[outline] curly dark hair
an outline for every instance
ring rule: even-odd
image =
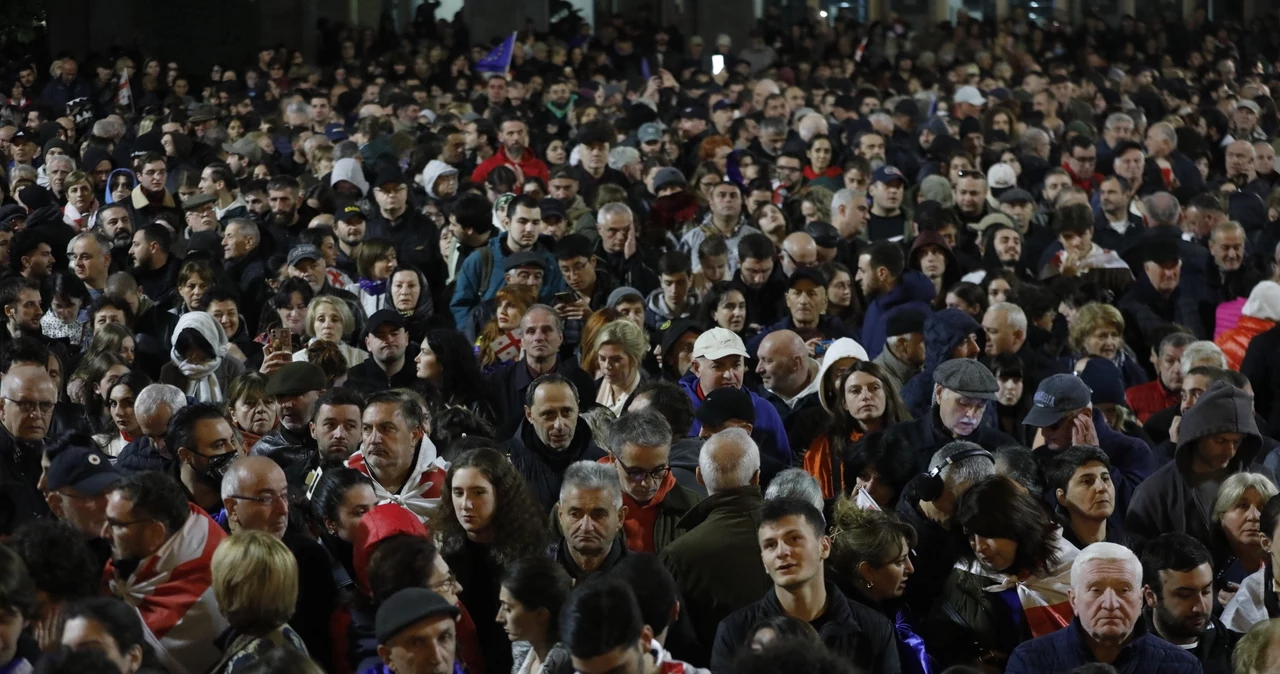
[[[25,564],[35,589],[45,593],[52,602],[70,601],[96,596],[100,588],[100,563],[96,561],[83,534],[66,523],[53,520],[36,520],[20,526],[8,543]]]
[[[480,471],[492,486],[495,494],[495,510],[492,517],[493,544],[488,546],[490,556],[498,563],[505,566],[521,558],[545,554],[549,536],[541,507],[522,476],[503,454],[493,449],[475,449],[463,453],[451,466],[447,474],[444,494],[440,506],[433,513],[430,529],[439,534],[442,553],[447,554],[459,553],[467,539],[467,534],[460,523],[451,497],[453,480],[459,470],[471,468]]]
[[[1058,526],[1035,497],[1029,494],[1022,485],[1003,475],[992,475],[975,484],[958,499],[955,510],[955,521],[961,525],[957,530],[965,540],[956,544],[966,559],[972,559],[974,554],[967,540],[972,535],[1013,540],[1017,545],[1012,566],[1000,572],[1015,575],[1026,571],[1041,575],[1057,566],[1060,556],[1055,544],[1055,532]]]

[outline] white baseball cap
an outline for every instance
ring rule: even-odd
[[[1016,174],[1013,168],[1010,164],[1001,162],[992,165],[987,173],[989,184],[992,189],[1006,189],[1016,186],[1017,178]]]
[[[744,358],[748,357],[743,341],[738,335],[727,329],[717,327],[700,334],[693,345],[692,358],[705,358],[709,360],[715,360],[736,354]]]
[[[986,99],[976,87],[967,85],[957,89],[953,98],[954,102],[971,104],[977,106],[981,106],[986,103]]]

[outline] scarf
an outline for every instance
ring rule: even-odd
[[[364,278],[360,278],[358,284],[363,292],[372,296],[380,296],[384,294],[386,290],[387,284],[387,280],[378,281],[374,281]]]
[[[222,360],[220,356],[206,363],[195,363],[182,359],[174,362],[177,367],[188,380],[185,393],[190,396],[202,402],[218,403],[224,400],[220,385],[214,373],[221,364]]]
[[[435,447],[428,438],[424,437],[422,444],[417,453],[417,462],[411,471],[409,477],[397,493],[392,493],[374,477],[366,461],[362,450],[349,457],[345,463],[346,467],[359,471],[373,480],[375,493],[379,504],[394,503],[404,507],[415,514],[424,524],[440,502],[446,475],[449,467],[449,462],[438,456]]]
[[[559,119],[564,119],[568,114],[577,99],[577,94],[571,92],[569,100],[563,107],[557,107],[553,102],[549,101],[546,102],[546,108],[549,111]]]
[[[188,380],[185,393],[202,402],[219,403],[225,399],[215,373],[222,364],[228,345],[227,337],[220,325],[206,312],[187,312],[180,317],[173,331],[175,345],[171,349],[171,360]],[[213,351],[210,360],[204,363],[193,363],[185,359],[185,354],[179,353],[176,345],[177,337],[187,330],[194,330],[207,341]]]
[[[992,580],[995,584],[985,587],[984,592],[996,594],[1015,589],[1017,600],[1021,607],[1024,619],[1033,637],[1044,636],[1070,624],[1074,614],[1066,595],[1070,585],[1070,573],[1072,565],[1080,550],[1063,538],[1059,529],[1054,535],[1059,554],[1059,565],[1042,576],[1033,575],[1025,579],[989,570],[976,560],[958,562],[956,567],[980,577]]]

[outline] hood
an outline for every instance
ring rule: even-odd
[[[423,182],[423,186],[428,196],[437,199],[444,198],[434,192],[434,184],[440,177],[448,175],[458,175],[457,169],[442,161],[432,159],[424,169],[422,174]]]
[[[369,184],[358,161],[348,156],[335,162],[332,168],[330,186],[336,185],[340,181],[346,181],[354,185],[360,190],[361,196],[366,196],[369,192]]]
[[[849,357],[864,361],[870,360],[866,351],[858,342],[849,338],[840,338],[833,342],[826,351],[818,371],[817,380],[817,388],[821,405],[828,413],[835,413],[828,405],[827,399],[829,386],[827,381],[827,374],[836,362]]]
[[[923,247],[931,245],[939,247],[943,252],[946,262],[942,286],[944,288],[951,288],[960,278],[962,274],[955,253],[942,235],[935,231],[923,231],[918,234],[913,241],[908,257],[908,267],[920,271],[919,258]]]
[[[691,288],[688,293],[686,303],[689,308],[686,312],[678,315],[673,315],[673,311],[668,305],[665,300],[662,289],[660,288],[651,291],[646,301],[646,309],[652,311],[660,317],[674,319],[681,318],[689,318],[693,316],[693,312],[697,305],[697,296]]]
[[[958,309],[949,309],[938,310],[927,318],[924,325],[924,336],[926,344],[926,361],[923,372],[932,373],[937,366],[950,358],[949,353],[971,334],[978,334],[982,332],[981,327],[973,317]]]
[[[1215,382],[1182,416],[1176,453],[1181,461],[1199,439],[1221,433],[1243,433],[1245,437],[1236,455],[1240,467],[1248,467],[1261,448],[1261,436],[1254,417],[1251,397],[1244,391],[1224,382]]]
[[[129,179],[130,190],[137,186],[137,180],[132,170],[125,168],[117,168],[110,173],[107,183],[106,193],[104,197],[104,203],[109,204],[114,203],[112,197],[111,193],[109,188],[114,178],[117,174],[127,175]]]
[[[1272,321],[1280,321],[1280,285],[1273,281],[1262,281],[1255,286],[1242,310],[1242,315]]]
[[[405,317],[412,320],[428,320],[434,313],[434,303],[432,295],[435,290],[429,283],[424,273],[415,267],[409,267],[417,274],[421,290],[417,304],[413,310],[409,313],[399,312]]]
[[[938,137],[949,137],[950,133],[949,129],[944,118],[940,116],[934,116],[927,121],[922,127],[931,131]]]
[[[395,535],[405,534],[425,537],[429,535],[426,528],[416,515],[399,504],[385,503],[374,506],[361,518],[353,545],[353,566],[357,576],[356,580],[361,587],[368,591],[368,584],[366,572],[369,560],[376,544]]]
[[[180,316],[172,332],[174,344],[171,348],[170,355],[173,363],[178,364],[184,361],[184,354],[179,353],[177,343],[179,336],[187,330],[195,330],[213,349],[211,356],[216,362],[215,367],[226,354],[228,347],[228,339],[220,324],[209,314],[201,311],[189,311]]]
[[[114,170],[117,164],[114,159],[107,151],[97,147],[90,147],[85,152],[83,157],[80,162],[80,169],[91,174],[98,164],[104,161],[108,161]]]

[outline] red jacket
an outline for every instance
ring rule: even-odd
[[[1148,418],[1155,413],[1179,403],[1180,399],[1179,393],[1170,391],[1165,387],[1159,377],[1152,381],[1131,387],[1126,390],[1126,403],[1135,413],[1140,423],[1145,423]]]
[[[1061,167],[1068,175],[1073,185],[1079,187],[1091,196],[1096,186],[1100,184],[1104,177],[1099,173],[1095,173],[1091,176],[1081,177],[1075,175],[1065,161],[1063,161]]]
[[[549,171],[545,163],[536,157],[531,149],[526,148],[522,161],[516,161],[510,158],[503,147],[486,161],[476,167],[471,177],[471,181],[476,184],[481,184],[492,170],[499,166],[511,166],[519,168],[519,173],[516,187],[517,193],[526,178],[535,177],[542,179],[544,183],[549,182]]]
[[[1224,352],[1228,366],[1232,370],[1239,371],[1242,362],[1249,343],[1254,337],[1275,327],[1276,323],[1272,321],[1249,316],[1241,315],[1235,327],[1220,334],[1214,341]]]

